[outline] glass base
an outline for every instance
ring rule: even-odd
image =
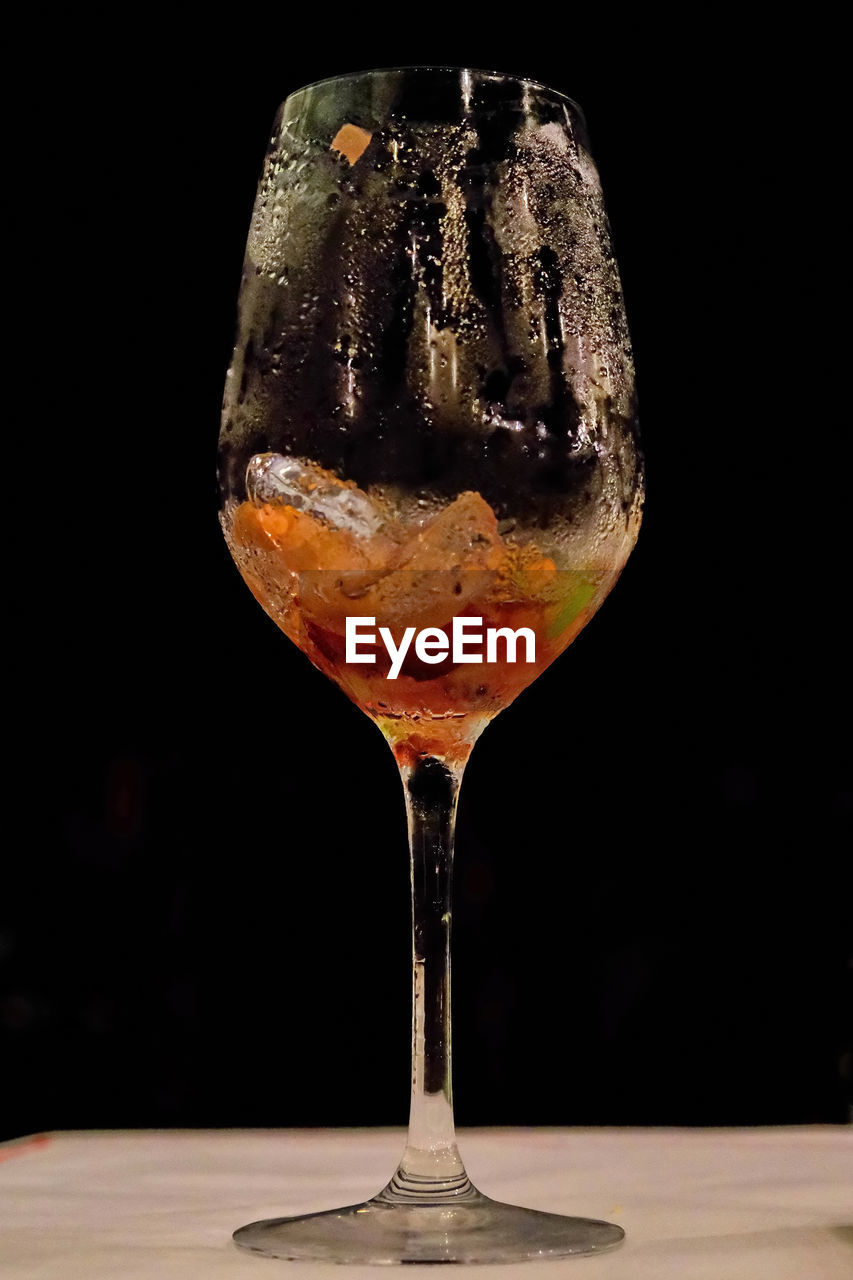
[[[619,1246],[625,1235],[620,1227],[597,1220],[562,1216],[492,1201],[472,1187],[464,1196],[432,1203],[402,1203],[386,1197],[386,1192],[361,1204],[307,1215],[254,1222],[235,1231],[233,1238],[238,1247],[266,1256],[290,1260],[369,1264],[432,1263],[499,1263],[597,1253]]]

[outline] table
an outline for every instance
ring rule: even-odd
[[[558,1276],[578,1280],[846,1280],[853,1278],[853,1127],[830,1126],[744,1130],[504,1129],[462,1131],[458,1140],[473,1182],[494,1197],[550,1211],[616,1220],[629,1236],[621,1249],[601,1256],[498,1266],[454,1267],[453,1280],[468,1271],[483,1280]],[[266,1280],[280,1274],[290,1280],[389,1275],[389,1267],[338,1267],[263,1259],[239,1252],[229,1241],[232,1229],[251,1220],[359,1202],[383,1186],[403,1149],[402,1130],[363,1130],[62,1132],[0,1145],[0,1272],[5,1280]]]

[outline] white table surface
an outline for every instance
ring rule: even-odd
[[[454,1280],[463,1272],[505,1280],[537,1273],[579,1280],[853,1280],[853,1127],[811,1127],[748,1130],[502,1129],[461,1131],[459,1144],[473,1182],[493,1197],[545,1210],[618,1221],[628,1236],[622,1248],[602,1256],[498,1266],[453,1267]],[[402,1130],[223,1131],[62,1132],[0,1145],[0,1274],[4,1280],[179,1280],[259,1280],[362,1276],[389,1277],[389,1267],[342,1267],[271,1260],[241,1253],[230,1243],[231,1230],[249,1221],[354,1203],[373,1195],[387,1181],[403,1148]]]

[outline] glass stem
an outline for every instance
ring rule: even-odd
[[[462,768],[455,771],[435,757],[425,757],[414,766],[401,768],[407,808],[411,857],[413,949],[412,1083],[409,1126],[406,1149],[399,1167],[384,1195],[386,1199],[433,1202],[474,1194],[456,1146],[452,1102],[450,976],[451,888],[455,818]]]

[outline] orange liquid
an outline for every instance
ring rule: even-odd
[[[518,547],[499,537],[495,514],[479,494],[465,493],[424,523],[403,529],[392,520],[369,537],[359,536],[290,505],[244,502],[235,509],[227,537],[237,565],[255,597],[286,634],[380,726],[403,764],[429,754],[457,763],[466,758],[479,732],[564,650],[598,606],[595,585],[576,574],[558,573],[553,562],[531,546]],[[450,637],[454,616],[481,617],[483,628],[529,628],[535,635],[535,661],[527,663],[525,642],[520,638],[513,663],[504,639],[497,640],[497,661],[476,663],[454,663],[450,654],[434,665],[418,659],[413,641],[396,679],[389,678],[390,656],[379,640],[373,664],[346,662],[346,617],[374,617],[373,632],[387,625],[398,645],[405,627],[438,627]],[[468,652],[479,652],[469,640]],[[360,652],[372,652],[362,641]]]

